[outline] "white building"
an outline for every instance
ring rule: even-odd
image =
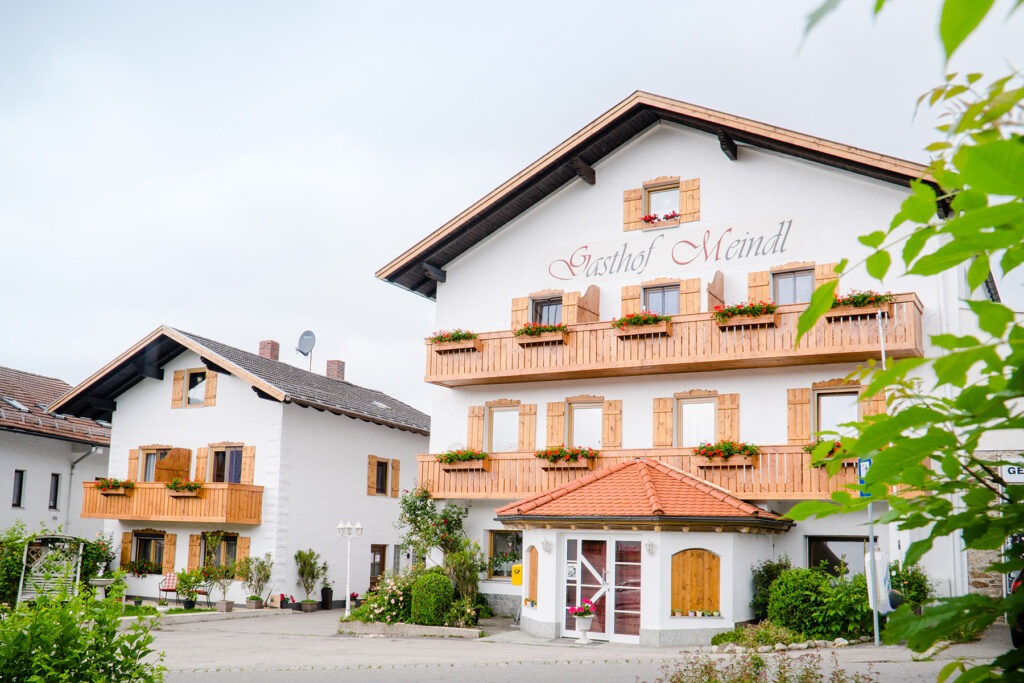
[[[435,300],[438,329],[465,328],[480,334],[472,343],[426,345],[426,380],[438,386],[432,410],[431,454],[463,445],[490,453],[476,471],[443,466],[431,455],[419,459],[419,479],[437,498],[470,502],[469,533],[493,554],[522,544],[525,579],[520,587],[501,575],[484,582],[482,591],[509,612],[521,609],[524,630],[547,637],[577,634],[566,608],[589,596],[599,607],[594,637],[654,644],[697,642],[750,618],[751,564],[787,554],[798,567],[844,559],[861,570],[867,534],[865,515],[800,522],[791,528],[777,518],[800,499],[825,499],[857,478],[853,462],[830,480],[804,449],[816,431],[886,409],[884,397],[863,398],[848,374],[869,359],[922,356],[930,333],[959,332],[963,276],[955,270],[933,278],[890,276],[880,289],[894,293],[894,301],[879,308],[836,309],[795,347],[796,320],[815,286],[836,277],[835,263],[868,255],[856,237],[888,224],[923,166],[638,91],[381,269],[378,277]],[[924,563],[941,596],[967,592],[966,562],[954,538],[937,546]],[[599,448],[594,469],[548,468],[534,450],[561,444]],[[720,439],[759,444],[760,456],[716,461],[691,454],[698,444]],[[770,300],[779,303],[776,314],[716,324],[714,306]],[[671,316],[666,324],[618,329],[610,321],[644,309]],[[881,527],[879,544],[894,559],[905,551],[911,535]],[[561,322],[568,330],[535,337],[513,334],[527,322]],[[838,292],[879,287],[861,268],[843,276]],[[719,616],[689,616],[691,610]]]
[[[168,327],[161,326],[61,398],[54,410],[113,421],[108,476],[134,482],[134,489],[105,493],[90,482],[83,485],[82,517],[107,519],[106,526],[121,543],[121,566],[144,559],[158,566],[160,573],[130,580],[129,593],[156,597],[162,573],[200,566],[204,560],[206,534],[223,532],[219,555],[237,560],[270,552],[274,560],[273,592],[304,598],[297,588],[294,552],[311,547],[328,562],[336,598],[344,599],[346,548],[335,528],[340,521],[361,522],[364,534],[352,541],[351,588],[362,595],[384,570],[399,566],[399,532],[394,528],[400,491],[412,487],[417,453],[426,449],[429,417],[391,396],[346,382],[342,361],[328,361],[326,377],[278,361],[279,345],[272,341],[261,342],[259,355]],[[191,495],[171,491],[165,484],[175,478],[204,482],[202,489]],[[241,584],[234,583],[227,597],[239,603],[246,599]]]
[[[79,518],[82,500],[80,483],[106,473],[110,433],[109,425],[49,411],[49,406],[72,387],[62,380],[0,366],[0,490],[11,492],[10,506],[0,504],[0,528],[6,529],[19,520],[25,523],[30,532],[45,528],[92,539],[102,528],[102,522]]]

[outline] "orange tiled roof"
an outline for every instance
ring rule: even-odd
[[[90,419],[67,416],[58,417],[38,405],[49,406],[72,388],[62,380],[0,366],[0,397],[8,397],[20,403],[28,411],[23,411],[4,401],[0,401],[0,430],[25,432],[94,445],[109,445],[111,429]]]
[[[496,511],[498,517],[583,517],[606,518],[629,517],[717,518],[755,518],[765,521],[779,520],[780,516],[739,499],[714,485],[655,460],[639,459],[608,467],[559,487],[507,505]]]

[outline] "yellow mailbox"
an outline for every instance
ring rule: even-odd
[[[523,564],[514,564],[511,568],[511,584],[514,585],[521,586],[523,581]]]

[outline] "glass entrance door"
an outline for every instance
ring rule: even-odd
[[[594,637],[609,639],[615,636],[625,636],[624,640],[633,640],[639,636],[641,594],[640,577],[641,545],[639,541],[602,540],[572,538],[566,539],[565,554],[565,603],[562,613],[565,632],[576,633],[576,619],[568,613],[568,607],[580,605],[584,599],[592,601],[595,616],[589,634]]]

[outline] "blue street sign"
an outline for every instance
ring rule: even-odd
[[[859,480],[859,484],[863,486],[864,484],[864,479],[872,464],[872,459],[868,458],[864,459],[858,459],[857,468]],[[862,497],[870,497],[871,494],[862,491],[859,495]]]

